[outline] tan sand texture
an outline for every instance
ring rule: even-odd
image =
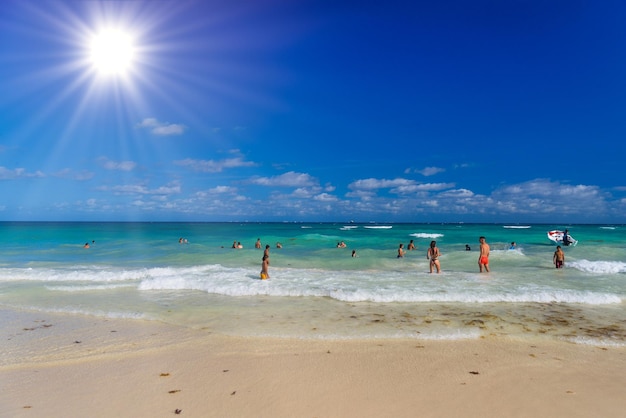
[[[622,347],[601,347],[554,341],[533,341],[492,338],[450,341],[390,340],[344,341],[267,339],[218,336],[203,330],[188,330],[157,326],[140,321],[107,321],[97,321],[75,346],[85,351],[52,360],[44,356],[35,361],[4,365],[0,369],[0,417],[11,417],[315,417],[623,417],[626,410],[626,349]],[[110,346],[103,352],[88,346],[90,338],[113,328],[124,335],[139,335],[136,341],[131,336],[120,351]]]

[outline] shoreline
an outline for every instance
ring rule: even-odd
[[[622,392],[626,382],[626,348],[593,346],[557,341],[534,341],[492,336],[471,340],[306,340],[216,335],[206,330],[194,330],[138,320],[117,320],[58,315],[36,323],[52,325],[26,331],[35,314],[16,312],[3,343],[31,350],[28,346],[64,340],[66,350],[50,350],[49,356],[3,363],[0,369],[0,416],[23,417],[45,416],[52,417],[84,416],[99,417],[167,416],[210,417],[236,416],[249,417],[415,417],[463,416],[467,417],[540,416],[563,417],[622,417],[626,402]]]

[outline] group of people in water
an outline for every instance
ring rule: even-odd
[[[435,240],[432,239],[426,253],[426,257],[429,261],[429,272],[441,273],[441,265],[439,260],[441,253]],[[478,267],[480,272],[490,272],[489,264],[490,248],[484,236],[479,236],[479,243]],[[270,262],[269,257],[270,245],[266,245],[262,259],[262,263],[260,275],[262,280],[269,279],[269,268]],[[565,260],[565,255],[560,245],[558,245],[553,256],[553,263],[557,269],[563,268]],[[407,251],[418,249],[414,244],[414,240],[410,240],[406,251],[404,248],[404,244],[400,242],[397,253],[397,258],[403,258]],[[234,241],[232,248],[243,248],[240,242]],[[347,248],[346,243],[342,241],[337,244],[337,248]],[[259,249],[262,247],[260,237],[255,244],[255,248]],[[518,247],[515,242],[511,242],[509,250],[514,250]],[[353,258],[357,256],[356,250],[352,250],[351,255]],[[276,248],[282,248],[282,244],[277,241]],[[466,244],[465,251],[471,251],[470,246]]]
[[[441,267],[439,258],[441,254],[435,240],[432,240],[426,253],[426,257],[429,261],[429,272],[432,273],[436,270],[437,274],[441,272]],[[489,273],[489,256],[490,248],[486,241],[485,237],[481,236],[479,239],[480,245],[480,251],[478,261],[479,271],[482,272],[484,270]],[[397,254],[397,258],[403,258],[406,252],[404,248],[404,244],[400,242]],[[414,240],[411,240],[408,245],[407,250],[413,250],[417,249],[414,244]],[[466,244],[466,251],[470,251],[472,249]]]

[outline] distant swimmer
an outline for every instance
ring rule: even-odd
[[[237,247],[237,243],[236,239],[233,243],[231,248],[236,249]]]
[[[414,245],[414,241],[415,240],[411,239],[408,245],[407,250],[416,250],[416,246]]]
[[[269,259],[269,255],[264,255],[262,259],[262,265],[260,275],[261,280],[265,280],[270,278],[269,273],[269,266],[270,262]]]
[[[261,247],[261,243],[260,238],[258,238],[255,244],[255,248],[260,249]]]
[[[438,274],[441,270],[439,259],[440,251],[436,245],[436,241],[431,241],[429,249],[427,251],[427,257],[430,261],[430,273],[433,273],[433,268],[434,266]]]
[[[90,248],[90,246],[88,242],[86,242],[83,247],[84,248]]]
[[[467,244],[465,246],[465,251],[471,251],[471,247]]]
[[[354,258],[355,258],[357,257],[356,250],[352,250],[352,252],[351,256]]]
[[[337,243],[337,248],[346,248],[347,246],[345,242],[343,241]]]
[[[278,249],[282,249],[283,247],[281,243],[279,242],[276,243],[276,248]]]
[[[265,256],[269,257],[270,245],[266,245],[265,247],[264,254],[264,258]]]
[[[401,258],[404,257],[405,251],[401,242],[399,245],[399,246],[397,254],[397,258]]]
[[[562,246],[557,246],[555,252],[553,256],[553,263],[557,269],[563,268],[564,267],[565,255],[561,247]]]
[[[483,266],[486,272],[490,272],[489,267],[489,260],[490,246],[486,243],[486,239],[483,235],[479,238],[480,246],[480,252],[478,262],[480,272],[483,272]]]
[[[240,243],[242,242],[238,242],[237,244],[237,248],[240,249],[244,248],[242,247],[244,246]]]
[[[511,244],[509,248],[509,250],[515,250],[517,248],[516,243],[517,242],[511,242]]]

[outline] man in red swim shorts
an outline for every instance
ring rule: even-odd
[[[483,272],[483,266],[485,271],[489,273],[489,258],[490,248],[486,241],[485,237],[482,235],[479,239],[480,245],[480,252],[478,262],[480,272]]]

